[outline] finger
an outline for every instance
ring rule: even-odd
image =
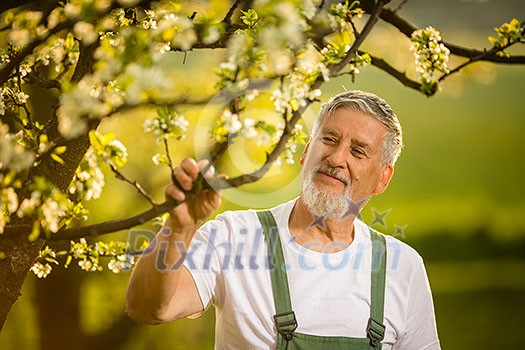
[[[210,216],[219,206],[221,202],[221,193],[213,190],[208,189],[201,192],[198,197],[199,208],[196,212],[199,218],[203,219]]]
[[[173,183],[181,189],[187,191],[191,190],[193,186],[193,179],[182,167],[178,167],[174,169],[173,170]]]
[[[196,179],[200,171],[200,169],[199,165],[194,159],[190,158],[185,158],[181,163],[180,168],[184,170],[184,171],[192,180]]]
[[[171,198],[175,200],[180,202],[184,201],[186,197],[184,192],[174,184],[170,184],[165,187],[164,194],[166,198]]]
[[[212,165],[211,165],[209,160],[207,159],[201,159],[198,163],[199,167],[201,170],[201,172],[204,172],[203,175],[206,178],[211,178],[214,176],[215,172],[215,167]]]

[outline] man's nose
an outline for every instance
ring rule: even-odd
[[[334,167],[340,168],[344,168],[346,164],[348,155],[347,150],[344,144],[341,143],[336,146],[331,148],[326,158],[329,164]]]

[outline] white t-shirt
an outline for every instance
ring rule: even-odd
[[[207,308],[213,304],[216,309],[215,349],[274,349],[276,345],[276,333],[272,318],[275,312],[267,255],[267,250],[263,232],[254,210],[223,212],[200,229],[187,252],[184,264],[195,280],[203,305]],[[371,239],[368,227],[361,221],[355,219],[354,228],[355,235],[353,243],[337,253],[325,254],[314,251],[300,245],[292,238],[288,228],[289,217],[296,200],[286,203],[271,209],[279,229],[286,265],[292,305],[298,324],[297,332],[308,334],[327,336],[366,337],[366,327],[370,314]],[[390,236],[386,236],[387,248],[387,270],[384,313],[384,322],[386,329],[383,350],[429,350],[440,349],[436,328],[431,292],[422,259],[414,249]]]

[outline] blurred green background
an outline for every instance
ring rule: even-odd
[[[365,68],[353,84],[347,75],[332,81],[323,87],[323,101],[345,88],[371,91],[385,98],[397,113],[403,126],[406,146],[396,167],[396,173],[388,191],[371,201],[363,211],[363,220],[372,224],[375,212],[386,214],[384,225],[375,222],[374,227],[383,232],[395,235],[417,249],[425,260],[434,298],[439,333],[443,349],[493,349],[522,347],[521,323],[525,306],[525,187],[522,180],[525,169],[523,157],[525,128],[524,96],[525,66],[498,66],[480,62],[445,82],[440,93],[430,99],[410,90],[374,67]],[[183,320],[159,326],[136,325],[124,315],[124,297],[129,274],[85,273],[73,266],[64,271],[54,271],[46,280],[39,280],[31,274],[0,335],[0,349],[60,349],[65,342],[69,348],[138,349],[209,349],[213,348],[214,324],[213,309],[197,320]],[[493,27],[525,13],[524,1],[470,1],[466,0],[428,1],[419,0],[406,3],[401,13],[418,26],[433,25],[441,31],[444,40],[470,47],[488,47],[487,35],[493,35]],[[130,177],[137,179],[161,201],[163,186],[170,180],[167,171],[153,165],[150,157],[163,149],[151,136],[142,134],[142,123],[151,111],[144,110],[106,121],[102,126],[103,131],[113,131],[128,148],[130,159],[123,171]],[[298,195],[298,166],[285,166],[272,170],[265,180],[239,189],[226,191],[222,210],[275,205]],[[106,171],[107,188],[103,198],[90,204],[93,222],[128,216],[148,207],[129,186],[116,180]],[[220,54],[189,52],[184,63],[182,55],[172,55],[166,63],[173,67],[173,78],[180,79],[180,86],[205,94],[210,91],[214,77],[210,67],[220,60]],[[367,48],[400,67],[412,59],[407,40],[402,40],[396,31],[382,25],[367,44]],[[229,173],[243,171],[261,156],[242,143],[229,153],[230,161],[224,161],[223,170]],[[200,154],[191,136],[187,142],[172,146],[177,160]],[[185,115],[192,120],[191,133],[202,116],[199,110],[188,110]],[[101,239],[126,239],[128,232],[121,232]],[[307,127],[320,105],[316,105],[305,117]],[[523,54],[524,49],[513,52]]]

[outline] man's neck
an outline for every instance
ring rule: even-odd
[[[347,216],[343,218],[330,218],[313,215],[303,202],[300,197],[296,202],[290,216],[289,223],[289,229],[292,236],[297,243],[311,250],[326,253],[334,253],[342,250],[352,243],[354,239],[354,224],[355,216]]]

